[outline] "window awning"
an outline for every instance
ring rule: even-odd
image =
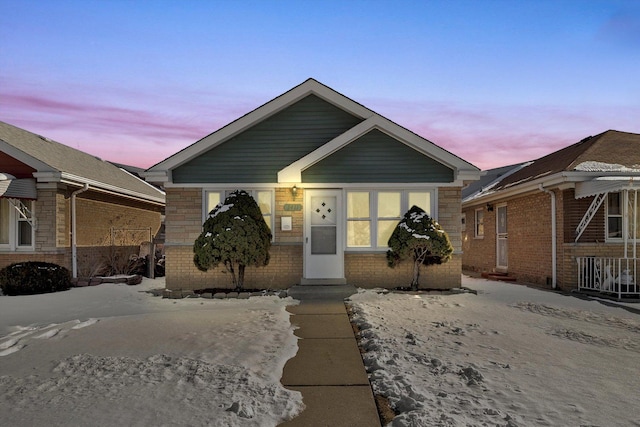
[[[599,177],[589,181],[579,182],[576,183],[575,192],[575,199],[593,196],[600,194],[625,190],[640,190],[640,177],[626,176],[610,176],[606,177]]]
[[[0,173],[0,198],[24,199],[31,200],[37,200],[36,180],[32,178],[28,178],[18,179],[9,174],[4,173]]]

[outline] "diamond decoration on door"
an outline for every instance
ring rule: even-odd
[[[311,197],[311,206],[313,214],[311,220],[312,225],[336,225],[336,220],[335,207],[336,201],[336,197]]]

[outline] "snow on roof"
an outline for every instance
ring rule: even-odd
[[[594,161],[586,161],[577,165],[574,169],[575,171],[596,172],[640,172],[640,165],[634,165],[630,167],[618,164],[611,164],[602,162]]]

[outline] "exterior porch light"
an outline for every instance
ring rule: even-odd
[[[291,192],[294,199],[296,198],[298,190],[297,185],[296,187],[295,183],[291,189]]]

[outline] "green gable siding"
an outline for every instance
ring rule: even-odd
[[[277,182],[277,172],[363,121],[314,95],[309,95],[293,105],[257,124],[251,128],[221,144],[198,157],[173,170],[173,183],[196,183],[257,182],[272,183]]]
[[[378,130],[372,130],[365,135],[312,166],[302,172],[302,183],[350,183],[423,182],[452,182],[454,178],[453,170],[431,158],[424,155]]]

